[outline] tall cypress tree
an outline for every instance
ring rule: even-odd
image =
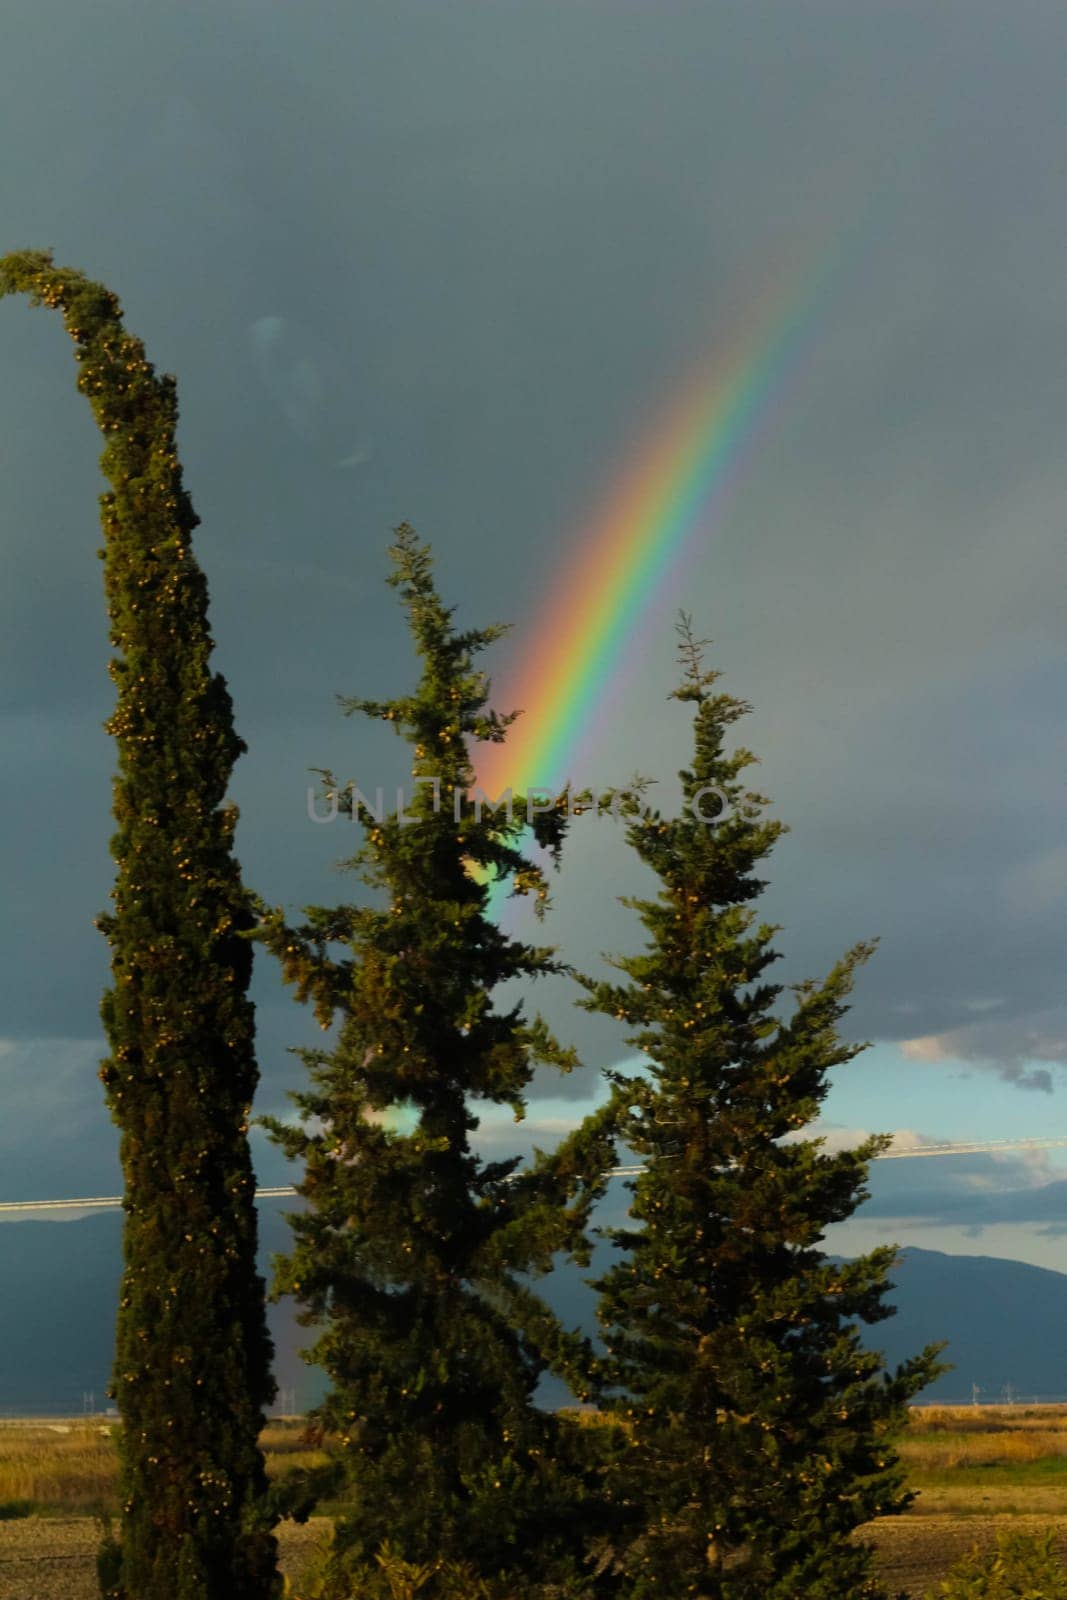
[[[799,982],[791,1015],[775,1013],[782,987],[766,981],[776,927],[757,923],[750,905],[766,885],[753,874],[784,828],[762,815],[763,796],[745,795],[738,777],[755,758],[745,748],[726,754],[723,739],[749,706],[711,688],[720,674],[703,670],[701,645],[682,618],[684,678],[673,697],[695,708],[695,748],[691,767],[681,774],[684,809],[674,821],[654,812],[628,826],[629,843],[660,882],[656,898],[623,901],[636,910],[648,936],[642,953],[612,961],[628,982],[585,982],[587,1008],[625,1020],[648,1063],[647,1076],[612,1075],[621,1136],[645,1165],[633,1184],[632,1225],[608,1231],[625,1255],[596,1282],[608,1377],[623,1391],[607,1405],[633,1443],[615,1492],[641,1507],[642,1531],[617,1552],[628,1578],[627,1600],[693,1595],[725,1600],[845,1600],[878,1595],[867,1547],[847,1538],[853,1528],[910,1502],[891,1443],[909,1399],[940,1371],[934,1346],[890,1374],[861,1344],[859,1327],[892,1314],[884,1298],[895,1251],[886,1247],[843,1265],[819,1250],[827,1226],[847,1219],[864,1197],[867,1163],[891,1141],[879,1135],[844,1153],[827,1153],[820,1138],[799,1136],[826,1097],[829,1072],[859,1053],[836,1033],[855,972],[873,946],[857,944],[821,982]]]
[[[470,1148],[478,1100],[511,1106],[518,1120],[536,1061],[568,1070],[575,1061],[519,1003],[500,1009],[493,998],[499,984],[562,970],[551,949],[511,938],[486,916],[490,884],[501,879],[542,907],[548,891],[544,875],[519,849],[526,802],[516,795],[512,815],[475,808],[468,740],[501,741],[512,718],[487,709],[488,684],[474,659],[503,629],[458,631],[434,587],[429,551],[405,524],[396,531],[390,583],[400,591],[422,667],[414,693],[387,701],[345,700],[344,708],[389,723],[411,747],[413,782],[403,819],[325,772],[326,793],[341,815],[363,824],[363,842],[346,864],[370,890],[363,903],[307,910],[299,928],[264,906],[262,936],[324,1028],[338,1024],[333,1048],[301,1051],[313,1087],[293,1097],[302,1115],[298,1127],[267,1120],[279,1144],[304,1166],[293,1252],[281,1265],[275,1291],[293,1293],[318,1335],[307,1356],[327,1371],[332,1388],[316,1414],[334,1451],[331,1467],[302,1487],[308,1496],[344,1494],[325,1594],[374,1593],[375,1561],[387,1554],[427,1570],[426,1600],[445,1594],[461,1568],[474,1596],[483,1580],[493,1596],[588,1593],[586,1587],[550,1588],[571,1581],[600,1514],[595,1475],[582,1464],[582,1430],[533,1406],[534,1389],[549,1359],[568,1372],[581,1364],[584,1343],[561,1328],[525,1279],[548,1269],[561,1248],[586,1261],[584,1224],[614,1156],[607,1119],[593,1119],[550,1156],[541,1153],[520,1173],[520,1157],[486,1161]],[[566,821],[559,808],[535,817],[538,842],[558,852]],[[402,1104],[418,1115],[413,1132],[390,1130],[387,1113]]]
[[[0,258],[0,295],[17,292],[60,312],[77,351],[78,379],[106,441],[100,464],[111,489],[101,497],[104,572],[118,705],[107,726],[117,743],[114,910],[98,922],[110,941],[113,984],[101,1006],[110,1053],[100,1072],[120,1138],[125,1187],[124,1258],[113,1387],[121,1418],[121,1547],[108,1543],[100,1565],[105,1593],[128,1600],[265,1600],[278,1591],[275,1544],[265,1506],[266,1474],[257,1439],[273,1387],[262,1283],[255,1270],[256,1220],[247,1128],[255,1081],[248,930],[254,923],[232,848],[237,809],[224,803],[231,767],[245,747],[235,733],[226,683],[211,670],[206,585],[189,543],[198,521],[183,485],[175,440],[178,411],[174,378],[156,375],[141,342],[124,331],[119,301],[107,289],[39,251]]]

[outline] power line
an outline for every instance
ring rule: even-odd
[[[872,1158],[877,1160],[904,1159],[977,1153],[1005,1154],[1067,1146],[1067,1137],[1036,1137],[1012,1140],[943,1142],[891,1148]],[[119,1208],[122,1203],[121,1195],[83,1198],[0,1202],[0,1215],[18,1212],[38,1212],[58,1210],[98,1210]],[[257,1187],[256,1200],[294,1197],[297,1191],[291,1186]],[[612,1177],[626,1177],[638,1175],[643,1169],[640,1165],[612,1167],[608,1175]]]
[[[1036,1137],[1012,1140],[944,1142],[892,1149],[883,1152],[879,1159],[891,1159],[974,1153],[1011,1153],[1067,1146],[1067,1137]]]
[[[36,1212],[52,1210],[83,1209],[87,1210],[112,1209],[122,1206],[122,1196],[109,1196],[80,1199],[55,1199],[20,1202],[0,1202],[0,1214],[22,1211]],[[293,1186],[258,1187],[255,1196],[257,1200],[295,1196],[297,1192]],[[643,1169],[639,1166],[611,1168],[608,1176],[634,1176]]]

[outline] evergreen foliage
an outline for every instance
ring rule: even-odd
[[[642,1530],[613,1550],[628,1579],[627,1600],[693,1595],[728,1600],[843,1600],[878,1595],[867,1548],[846,1538],[853,1528],[910,1502],[890,1441],[910,1398],[940,1371],[933,1346],[889,1375],[878,1355],[861,1349],[858,1326],[892,1314],[883,1299],[896,1251],[886,1247],[842,1266],[819,1251],[826,1227],[849,1217],[864,1196],[867,1164],[890,1140],[878,1135],[851,1151],[829,1154],[820,1139],[799,1137],[827,1093],[829,1072],[859,1052],[836,1035],[855,970],[871,954],[871,944],[856,945],[821,983],[801,982],[789,1018],[774,1013],[781,986],[766,981],[776,927],[757,923],[750,905],[765,886],[753,873],[784,829],[761,814],[764,797],[744,793],[738,777],[755,758],[745,749],[724,753],[726,731],[749,707],[711,688],[719,674],[703,670],[701,648],[684,617],[680,629],[684,679],[672,697],[694,707],[695,747],[691,768],[680,775],[686,806],[675,821],[654,812],[629,824],[629,842],[660,883],[655,898],[623,901],[637,912],[648,936],[642,954],[612,960],[627,982],[584,980],[587,1008],[624,1020],[649,1064],[647,1076],[611,1075],[621,1137],[646,1167],[632,1188],[631,1225],[608,1231],[625,1255],[595,1284],[607,1351],[601,1373],[625,1392],[608,1403],[629,1429],[633,1445],[615,1493],[641,1507]]]
[[[302,926],[289,926],[282,911],[262,908],[261,935],[324,1030],[338,1024],[332,1049],[300,1050],[312,1087],[294,1097],[302,1117],[297,1127],[265,1119],[287,1156],[302,1162],[305,1211],[294,1215],[295,1249],[280,1265],[275,1291],[294,1294],[318,1337],[306,1355],[329,1375],[331,1390],[315,1414],[334,1452],[326,1471],[306,1477],[286,1508],[301,1515],[322,1495],[344,1495],[322,1593],[338,1599],[374,1592],[382,1561],[418,1567],[426,1600],[451,1594],[449,1571],[466,1570],[473,1595],[484,1582],[494,1596],[585,1595],[574,1576],[601,1505],[586,1432],[535,1408],[531,1397],[548,1361],[567,1372],[587,1362],[587,1342],[563,1330],[524,1278],[547,1271],[561,1249],[587,1263],[586,1220],[615,1155],[607,1118],[593,1118],[551,1155],[486,1161],[470,1150],[476,1100],[511,1106],[518,1121],[536,1062],[569,1071],[575,1061],[520,1004],[498,1009],[493,992],[506,981],[562,971],[551,949],[510,938],[487,917],[489,886],[499,878],[543,909],[548,892],[544,874],[519,848],[526,802],[516,795],[513,813],[477,811],[468,798],[475,779],[466,740],[502,741],[512,718],[487,709],[488,684],[474,660],[504,629],[458,631],[435,589],[428,549],[405,524],[396,530],[390,583],[400,592],[422,668],[415,692],[389,701],[344,700],[344,710],[388,722],[411,747],[414,794],[401,821],[323,772],[326,799],[363,827],[362,844],[345,865],[372,891],[361,904],[306,909]],[[566,822],[558,807],[534,818],[536,840],[557,856]],[[406,1105],[418,1113],[415,1131],[404,1134],[388,1127],[388,1109]]]
[[[100,1072],[120,1135],[125,1189],[124,1261],[113,1386],[121,1417],[121,1543],[107,1539],[99,1564],[104,1593],[127,1600],[266,1600],[280,1589],[258,1436],[265,1406],[273,1396],[263,1285],[255,1270],[256,1220],[247,1128],[257,1073],[253,1050],[253,1008],[247,997],[252,951],[244,932],[254,924],[232,849],[237,810],[224,802],[232,765],[244,747],[235,733],[225,681],[211,670],[206,584],[189,544],[198,520],[183,486],[175,439],[178,411],[174,378],[156,375],[141,342],[125,332],[118,298],[74,269],[56,267],[47,252],[23,252],[0,258],[0,295],[17,292],[60,312],[77,351],[79,389],[88,398],[105,443],[100,465],[111,487],[101,498],[104,573],[118,705],[107,726],[117,743],[112,850],[117,866],[113,911],[98,922],[110,941],[113,984],[101,1006],[110,1052]]]

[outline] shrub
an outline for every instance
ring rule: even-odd
[[[926,1600],[1067,1600],[1067,1570],[1054,1548],[1054,1533],[1050,1530],[1040,1536],[1018,1533],[999,1534],[995,1549],[981,1551],[977,1546],[955,1566],[936,1591],[928,1591]]]
[[[28,1517],[34,1514],[37,1508],[33,1500],[8,1500],[0,1502],[0,1521],[15,1520]]]
[[[497,1582],[482,1580],[468,1563],[444,1561],[417,1563],[405,1561],[388,1542],[376,1554],[373,1564],[341,1581],[330,1560],[334,1534],[329,1530],[318,1546],[298,1581],[284,1587],[285,1600],[526,1600],[527,1590],[517,1591],[514,1580],[502,1574]],[[579,1579],[569,1587],[535,1582],[530,1594],[536,1593],[537,1600],[590,1600],[591,1590]]]

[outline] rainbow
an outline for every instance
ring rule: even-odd
[[[702,552],[811,340],[816,310],[839,250],[823,252],[815,269],[780,271],[744,316],[727,348],[719,347],[669,400],[651,428],[626,453],[623,466],[574,538],[575,556],[559,576],[495,702],[525,708],[505,744],[480,746],[473,756],[480,787],[493,797],[509,786],[518,792],[532,786],[562,789],[566,782],[586,777],[586,758],[598,726],[616,698],[624,655],[642,619],[657,621],[687,559]],[[583,774],[570,770],[581,751]]]

